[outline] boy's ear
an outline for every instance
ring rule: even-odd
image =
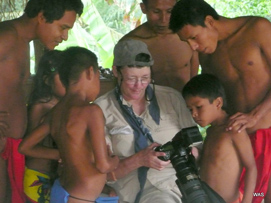
[[[115,77],[117,78],[118,77],[118,73],[117,68],[116,66],[112,66],[112,70]]]
[[[218,109],[221,109],[223,105],[223,101],[222,97],[219,97],[215,99],[215,103]]]
[[[39,23],[42,24],[46,23],[46,19],[43,14],[43,12],[39,12],[37,16],[38,20]]]
[[[141,10],[143,14],[146,14],[147,10],[146,5],[144,3],[140,3]]]
[[[211,26],[212,28],[214,25],[215,20],[212,16],[208,15],[205,17],[205,21],[204,22],[207,27]]]
[[[94,72],[93,66],[91,66],[87,69],[86,70],[86,76],[88,80],[91,80],[94,76],[95,73]]]

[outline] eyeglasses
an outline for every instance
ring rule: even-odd
[[[147,77],[139,78],[132,77],[134,78],[127,78],[123,79],[126,83],[130,85],[134,85],[138,82],[141,82],[142,85],[145,85],[150,83],[151,79],[152,78]]]

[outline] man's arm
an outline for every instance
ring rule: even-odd
[[[243,113],[239,112],[234,115],[230,117],[230,122],[229,122],[227,130],[232,130],[230,129],[238,127],[237,128],[239,132],[247,128],[251,128],[255,126],[267,113],[270,113],[271,109],[271,87],[269,84],[269,90],[266,94],[265,96],[260,103],[256,106],[254,108],[251,112],[247,113]],[[267,71],[271,72],[271,39],[269,35],[271,32],[271,24],[267,19],[261,18],[256,18],[253,28],[254,32],[254,36],[257,40],[257,44],[259,44],[259,53],[263,59],[268,69]],[[270,81],[271,79],[271,75],[269,77]]]
[[[246,170],[245,180],[245,184],[244,195],[242,203],[252,203],[253,193],[255,189],[255,188],[257,176],[257,170],[253,153],[253,151],[250,140],[246,132],[247,131],[243,131],[239,134],[233,133],[231,135],[233,143],[233,144],[237,152],[240,157],[241,162],[243,166]]]
[[[252,111],[248,113],[244,113],[238,112],[232,116],[230,117],[228,127],[227,126],[226,130],[231,130],[234,128],[238,130],[236,131],[240,133],[240,132],[247,128],[251,128],[257,124],[266,113],[271,111],[271,90],[268,91],[268,92],[261,103],[258,104]]]

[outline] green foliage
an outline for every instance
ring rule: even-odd
[[[271,20],[271,12],[270,14],[271,8],[271,1],[269,0],[206,0],[206,3],[207,2],[215,8],[220,15],[228,17],[246,16],[247,15],[260,16],[265,17],[270,20]]]
[[[84,12],[75,24],[69,35],[69,40],[59,45],[57,49],[63,50],[68,46],[82,46],[87,48],[95,52],[99,59],[99,63],[102,67],[107,68],[111,68],[113,59],[113,51],[114,47],[117,42],[123,35],[136,27],[136,25],[140,24],[144,18],[139,6],[139,2],[132,0],[121,1],[121,0],[110,1],[100,0],[83,0],[84,6]]]
[[[14,19],[15,18],[21,15],[24,7],[26,6],[27,0],[22,0],[18,1],[14,0],[1,0],[0,3],[0,22],[6,20]]]

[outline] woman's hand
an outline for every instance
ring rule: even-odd
[[[154,151],[154,148],[158,146],[160,146],[160,144],[156,143],[152,143],[152,144],[148,146],[148,147],[144,149],[137,153],[141,154],[139,156],[139,160],[142,166],[143,166],[155,169],[160,171],[164,169],[170,162],[169,160],[167,161],[163,161],[158,158],[159,156],[163,156],[167,155],[163,152],[158,152]]]

